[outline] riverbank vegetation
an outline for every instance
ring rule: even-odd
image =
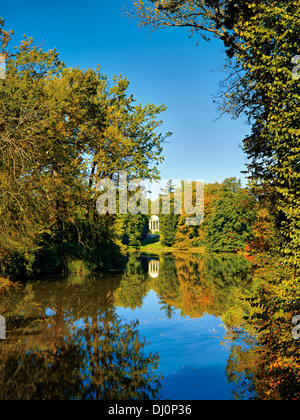
[[[179,195],[183,193],[182,188],[175,188],[170,180],[168,185],[163,189],[156,205],[159,209],[160,231],[153,235],[144,235],[148,232],[149,217],[140,215],[136,216],[129,215],[124,218],[128,232],[125,244],[137,247],[176,249],[190,249],[194,248],[199,250],[203,248],[210,252],[247,252],[250,247],[251,242],[255,240],[255,224],[258,219],[258,204],[248,187],[242,188],[241,181],[234,178],[229,178],[220,183],[204,184],[204,221],[194,226],[187,225],[187,218],[192,218],[196,215],[187,214],[181,206],[181,214],[176,214],[174,208],[174,202]],[[170,203],[170,210],[166,215],[163,210],[163,199]],[[192,187],[195,201],[195,183]],[[131,240],[127,239],[131,236]]]
[[[131,252],[125,270],[82,278],[71,275],[65,281],[57,280],[29,282],[6,296],[0,296],[0,313],[5,315],[9,328],[8,339],[1,341],[0,362],[0,398],[5,399],[16,399],[16,386],[20,390],[18,394],[19,399],[53,399],[166,399],[163,382],[167,376],[161,369],[161,348],[149,348],[149,339],[158,337],[162,343],[168,335],[174,350],[175,366],[182,366],[178,360],[178,340],[186,349],[184,330],[188,329],[187,323],[193,323],[189,343],[201,349],[201,337],[205,336],[203,347],[212,361],[212,346],[206,346],[208,338],[199,319],[206,314],[221,316],[230,301],[231,291],[247,289],[251,283],[251,273],[247,270],[251,264],[243,257],[230,254],[199,255],[188,253],[164,253],[157,257]],[[126,319],[123,310],[142,312],[148,293],[155,291],[157,298],[147,302],[159,312],[148,318],[149,308],[146,304],[145,323],[135,320]],[[141,324],[148,327],[154,325],[152,336],[141,334]],[[188,353],[189,363],[197,363]],[[169,329],[170,323],[176,328],[177,333]],[[194,381],[187,381],[190,387],[194,387]],[[216,381],[214,376],[213,394]],[[214,345],[219,341],[213,338]],[[164,327],[164,318],[167,323]]]
[[[134,0],[133,14],[142,26],[153,30],[171,27],[183,27],[188,29],[197,42],[214,36],[223,41],[227,56],[224,64],[227,74],[216,100],[220,113],[227,113],[234,118],[245,117],[251,128],[251,133],[243,139],[243,149],[248,159],[247,168],[251,192],[257,203],[257,216],[251,227],[252,237],[248,246],[256,261],[256,268],[253,274],[254,283],[251,294],[240,294],[235,303],[241,310],[235,326],[237,331],[241,327],[254,333],[259,344],[259,356],[254,367],[240,345],[231,363],[238,368],[242,362],[247,367],[249,376],[256,385],[260,399],[300,399],[299,354],[299,340],[292,338],[293,317],[299,315],[300,291],[300,274],[299,270],[300,250],[300,208],[299,177],[300,161],[298,108],[300,88],[298,70],[299,39],[298,32],[300,17],[299,2],[277,0],[265,1],[241,0],[215,1],[173,0],[151,1]],[[233,379],[241,386],[245,379],[237,368]],[[244,306],[252,307],[251,316],[245,316]],[[269,384],[268,388],[261,386],[267,379]],[[211,233],[215,229],[212,222]],[[212,240],[213,247],[218,244]]]
[[[223,315],[232,333],[246,329],[256,340],[257,366],[249,366],[246,351],[238,347],[232,365],[245,364],[263,399],[300,399],[299,343],[291,333],[294,316],[299,315],[300,301],[300,204],[299,177],[300,161],[298,104],[300,96],[300,84],[292,64],[300,49],[298,31],[300,20],[299,2],[282,0],[257,1],[134,0],[133,16],[144,26],[153,29],[176,26],[189,28],[192,36],[207,39],[212,35],[223,41],[227,55],[225,66],[228,76],[221,87],[217,103],[221,114],[226,113],[235,118],[245,116],[252,131],[243,141],[243,149],[248,159],[247,167],[249,183],[244,189],[238,180],[229,178],[220,184],[205,185],[205,220],[200,226],[186,226],[186,214],[161,215],[161,243],[163,247],[191,248],[197,246],[213,252],[248,252],[256,262],[252,272],[253,285],[250,291],[231,293],[234,311]],[[131,178],[158,179],[163,143],[170,133],[162,134],[160,116],[165,110],[164,106],[137,104],[129,91],[129,81],[121,76],[109,81],[99,68],[84,70],[66,67],[56,50],[45,51],[35,46],[32,39],[26,37],[16,49],[9,49],[9,43],[12,33],[4,28],[4,22],[0,19],[1,51],[6,60],[5,78],[0,78],[0,198],[0,273],[4,286],[8,280],[68,270],[73,273],[122,265],[122,246],[140,246],[146,238],[148,220],[146,216],[100,215],[96,212],[97,182],[106,178],[117,180],[119,171],[127,171]],[[240,381],[239,370],[231,380]],[[268,378],[269,387],[259,387]],[[172,196],[173,192],[170,184],[168,193]]]
[[[129,90],[129,81],[121,75],[109,81],[99,68],[84,70],[77,68],[67,68],[56,50],[44,51],[34,45],[33,39],[25,38],[17,48],[9,48],[12,32],[4,29],[4,22],[0,19],[0,36],[1,50],[6,59],[5,78],[0,80],[0,173],[0,271],[4,276],[15,279],[67,270],[74,260],[98,268],[122,265],[121,238],[128,237],[126,222],[119,231],[115,215],[99,215],[96,210],[96,202],[99,195],[96,184],[102,179],[115,179],[121,170],[128,171],[129,178],[154,179],[158,177],[157,164],[162,161],[162,145],[169,133],[162,135],[160,115],[166,107],[149,104],[145,106],[136,102]]]
[[[84,70],[66,67],[56,50],[45,51],[35,46],[32,38],[25,38],[16,49],[9,49],[12,33],[4,29],[4,23],[1,19],[1,31],[2,53],[6,59],[5,78],[1,79],[0,101],[1,137],[0,157],[1,173],[0,194],[2,198],[0,209],[0,270],[3,276],[16,280],[53,273],[82,272],[110,267],[121,267],[124,262],[124,246],[140,246],[147,242],[149,216],[141,214],[111,215],[100,215],[96,210],[96,203],[100,193],[97,189],[97,183],[104,179],[118,180],[119,171],[127,171],[129,181],[136,178],[153,180],[159,178],[158,164],[162,161],[163,142],[171,133],[162,134],[160,129],[162,122],[158,117],[166,108],[162,106],[136,104],[129,90],[129,80],[120,76],[111,83],[99,68]],[[174,208],[169,215],[161,214],[161,243],[164,248],[172,246],[179,248],[206,247],[211,250],[223,252],[244,250],[250,236],[250,227],[254,214],[255,204],[236,179],[228,179],[221,184],[205,185],[206,209],[205,223],[200,227],[186,227],[186,215],[174,215]],[[174,191],[163,188],[162,195],[170,194],[172,207],[174,203]]]

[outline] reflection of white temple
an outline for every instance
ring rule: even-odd
[[[157,278],[159,275],[159,260],[150,260],[148,264],[148,272],[151,278]]]
[[[151,233],[158,232],[159,230],[159,217],[155,215],[154,215],[150,218],[149,223],[149,229]]]

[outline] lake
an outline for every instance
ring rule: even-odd
[[[202,255],[186,253],[168,253],[159,255],[129,253],[126,270],[109,272],[83,277],[77,276],[60,276],[39,279],[25,284],[0,299],[1,314],[6,320],[6,340],[0,340],[0,399],[71,399],[116,400],[132,399],[145,400],[230,400],[237,396],[236,384],[232,379],[233,353],[237,343],[228,340],[222,316],[230,304],[229,297],[234,290],[247,288],[251,284],[250,263],[243,257],[235,255]],[[244,399],[252,398],[245,386]],[[240,382],[249,380],[245,376]]]

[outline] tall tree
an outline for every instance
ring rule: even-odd
[[[227,179],[223,182],[213,207],[212,215],[208,216],[204,224],[204,230],[206,237],[206,244],[210,250],[224,252],[232,252],[244,250],[251,236],[251,226],[256,216],[256,205],[255,201],[246,190],[241,187],[241,182],[236,180],[235,178]]]
[[[129,178],[155,179],[159,177],[158,165],[162,160],[162,143],[171,133],[161,134],[162,121],[158,117],[166,108],[162,106],[137,104],[132,95],[128,93],[129,81],[121,76],[110,85],[106,76],[100,72],[100,68],[84,70],[65,67],[56,50],[44,51],[34,46],[32,38],[25,38],[12,55],[8,50],[9,33],[1,29],[2,45],[7,59],[5,79],[0,79],[0,239],[1,259],[12,253],[26,255],[27,259],[41,250],[57,248],[57,255],[63,255],[62,248],[70,250],[70,246],[77,249],[76,255],[92,255],[97,250],[107,250],[106,243],[115,241],[114,217],[97,215],[96,204],[99,193],[96,188],[99,180],[104,178],[117,179],[119,171],[128,171]]]
[[[187,28],[195,35],[208,39],[210,34],[224,41],[228,56],[227,67],[231,73],[225,82],[221,103],[221,110],[230,113],[235,117],[245,114],[252,125],[252,133],[244,139],[244,149],[250,160],[248,167],[249,173],[258,185],[267,183],[271,188],[274,205],[273,209],[281,235],[281,250],[288,260],[297,266],[300,256],[300,230],[299,219],[300,215],[299,177],[300,152],[299,145],[299,120],[297,110],[299,99],[299,83],[292,76],[292,61],[300,51],[299,38],[300,9],[298,1],[273,0],[269,1],[203,0],[167,0],[153,1],[134,0],[134,13],[142,26],[148,26],[153,29],[174,26]]]
[[[162,188],[162,192],[161,196],[162,202],[162,213],[160,216],[160,231],[162,235],[162,245],[170,247],[170,246],[174,245],[178,222],[179,218],[179,214],[175,214],[174,196],[175,186],[171,180],[169,180],[164,188]],[[170,205],[166,205],[166,203],[170,203]]]

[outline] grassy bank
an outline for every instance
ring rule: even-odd
[[[191,247],[191,248],[176,246],[169,247],[163,246],[159,239],[159,235],[156,236],[150,237],[148,237],[141,241],[141,245],[139,246],[130,246],[126,247],[127,252],[128,251],[133,251],[150,252],[162,253],[178,251],[184,251],[200,253],[205,253],[206,251],[204,247]]]

